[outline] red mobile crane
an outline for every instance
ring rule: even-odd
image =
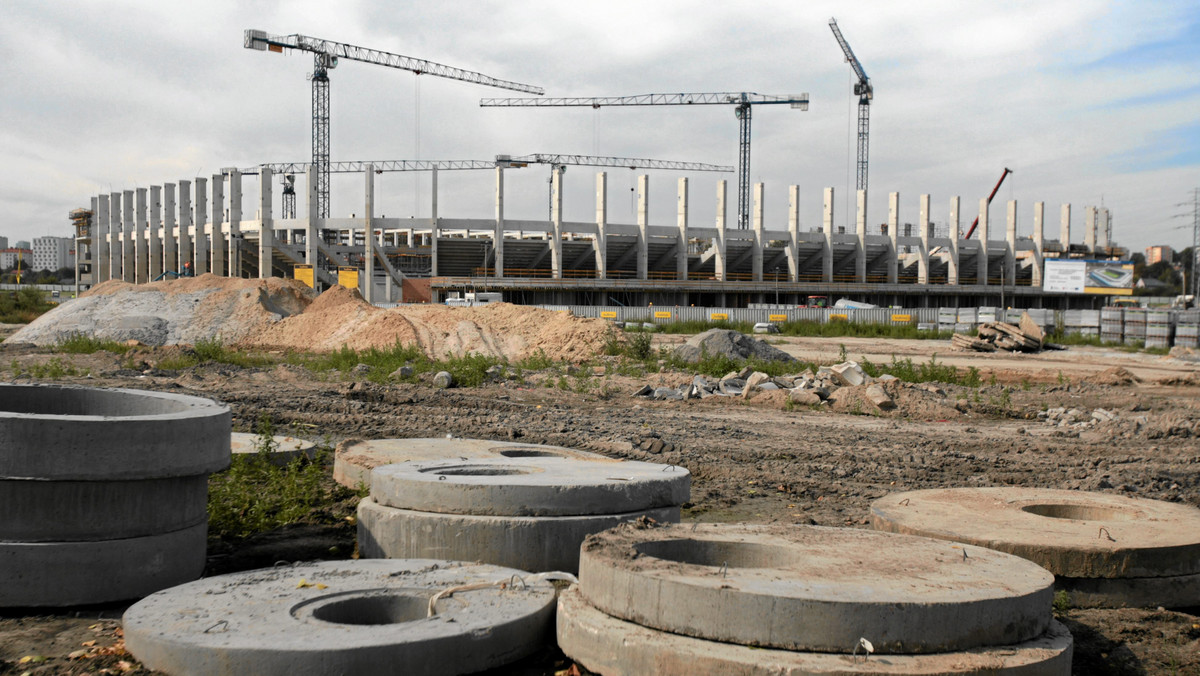
[[[1009,169],[1005,167],[999,180],[991,192],[987,199],[989,205],[997,193],[1008,174],[1014,173]],[[965,240],[971,237],[977,226],[980,218],[977,216],[965,236]]]

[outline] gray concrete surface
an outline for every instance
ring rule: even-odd
[[[67,542],[0,542],[0,566],[4,582],[0,586],[0,607],[57,607],[101,603],[138,598],[162,589],[193,580],[203,572],[205,561],[207,522],[177,531],[136,538]]]
[[[450,438],[347,440],[338,445],[335,454],[333,474],[334,480],[348,487],[370,486],[370,473],[373,468],[390,464],[423,461],[518,458],[533,457],[556,457],[616,462],[620,461],[598,454],[563,447],[472,439]]]
[[[412,676],[465,674],[499,666],[528,655],[551,639],[555,589],[547,582],[524,584],[514,578],[525,572],[491,566],[436,560],[362,560],[297,564],[209,578],[156,593],[128,608],[123,619],[127,649],[148,667],[178,676],[209,676],[239,674],[303,676],[308,675],[401,673]],[[513,582],[502,589],[495,586],[460,592],[437,602],[435,616],[425,616],[429,599],[440,590],[475,583],[489,583],[502,580]]]
[[[580,545],[586,537],[644,515],[661,522],[679,522],[680,507],[667,507],[615,515],[540,517],[503,517],[429,513],[381,506],[371,498],[364,498],[358,506],[358,540],[361,557],[370,558],[439,558],[483,562],[537,572],[558,571],[577,572],[579,564]]]
[[[560,594],[557,616],[557,641],[564,653],[588,669],[605,676],[721,676],[830,676],[834,675],[947,676],[959,674],[987,674],[991,676],[1066,676],[1071,673],[1072,637],[1063,625],[1052,621],[1044,635],[1017,645],[920,655],[857,655],[790,651],[717,642],[660,631],[612,617],[588,605],[576,585]]]
[[[871,523],[876,530],[921,535],[989,547],[1034,561],[1057,575],[1074,578],[1141,578],[1200,574],[1200,509],[1187,505],[1101,493],[1064,490],[1002,487],[982,488],[935,489],[891,494],[871,503]]]
[[[289,436],[276,435],[271,438],[274,446],[270,453],[270,459],[273,464],[284,465],[299,457],[311,459],[315,456],[316,446],[314,442]],[[231,450],[234,455],[252,455],[258,453],[262,438],[259,434],[233,432],[231,436]]]
[[[1132,607],[1153,608],[1161,607],[1172,608],[1194,608],[1200,606],[1200,574],[1174,576],[1133,578],[1078,578],[1056,577],[1055,588],[1068,592],[1070,605],[1074,607],[1092,607],[1113,608]]]
[[[789,525],[700,524],[695,526],[622,527],[587,538],[580,559],[580,591],[589,602],[604,613],[649,627],[710,640],[802,651],[851,652],[861,637],[871,641],[877,653],[898,654],[945,652],[1024,642],[1044,633],[1050,621],[1053,575],[1028,561],[988,549],[962,546],[931,539],[861,530]]]
[[[371,498],[383,506],[441,513],[506,516],[564,516],[618,514],[680,505],[690,500],[690,472],[682,467],[634,461],[619,462],[579,460],[549,457],[516,458],[460,460],[385,465],[372,470]]]

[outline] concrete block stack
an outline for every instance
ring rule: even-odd
[[[1147,309],[1146,314],[1146,334],[1144,346],[1148,348],[1168,348],[1171,344],[1172,328],[1170,312],[1166,310]]]
[[[1094,337],[1099,337],[1101,332],[1101,312],[1097,310],[1066,310],[1064,314],[1064,329],[1067,334]]]
[[[976,319],[978,323],[989,323],[1003,320],[999,315],[1004,311],[999,308],[991,306],[982,306],[977,309],[977,315]]]
[[[1186,310],[1177,312],[1174,345],[1184,347],[1195,348],[1200,347],[1200,310]]]
[[[1101,340],[1106,343],[1120,344],[1123,340],[1124,332],[1124,313],[1122,308],[1118,307],[1106,307],[1101,309]]]
[[[973,330],[978,321],[976,308],[958,308],[956,322],[954,329],[955,333],[968,333]]]
[[[1124,311],[1124,336],[1123,340],[1124,344],[1128,345],[1140,343],[1144,343],[1146,336],[1146,316],[1147,312],[1145,308],[1126,308]]]
[[[955,325],[957,322],[957,310],[954,308],[939,308],[937,316],[937,326],[938,330],[947,332],[955,330]]]

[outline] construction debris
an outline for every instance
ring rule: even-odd
[[[977,338],[956,333],[952,338],[952,347],[958,350],[970,350],[982,352],[994,352],[998,349],[1007,351],[1036,352],[1051,346],[1044,343],[1044,331],[1033,322],[1027,313],[1023,313],[1019,326],[1003,322],[987,322],[980,324],[977,330]]]

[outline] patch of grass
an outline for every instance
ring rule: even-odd
[[[229,469],[211,476],[209,483],[208,512],[210,533],[222,537],[242,537],[271,530],[304,520],[313,511],[335,501],[346,499],[354,495],[354,491],[335,484],[333,488],[327,488],[325,465],[330,453],[329,445],[322,445],[313,461],[301,456],[282,466],[272,464],[271,454],[275,448],[274,427],[269,417],[263,415],[259,420],[257,427],[256,453],[252,455],[234,455]]]
[[[661,324],[659,330],[665,333],[695,335],[711,329],[726,329],[748,334],[753,332],[753,322],[714,321],[692,320],[684,320]]]
[[[32,364],[27,368],[26,373],[35,379],[54,380],[69,376],[79,376],[85,374],[72,364],[57,357],[55,357],[42,364]]]
[[[1065,590],[1059,590],[1054,593],[1052,604],[1052,610],[1055,615],[1060,617],[1067,613],[1071,608],[1069,593]]]
[[[91,354],[102,350],[118,354],[124,354],[132,348],[128,345],[111,339],[102,339],[76,332],[57,342],[53,349],[56,352],[76,354]]]
[[[888,374],[906,382],[915,383],[936,382],[976,387],[982,383],[978,369],[971,367],[965,372],[961,372],[953,366],[937,362],[936,353],[926,363],[914,363],[909,357],[901,360],[893,356],[890,364],[876,364],[864,358],[860,364],[864,371],[873,377]]]
[[[493,366],[507,364],[504,359],[482,355],[447,356],[444,360],[430,360],[417,345],[404,345],[397,343],[388,349],[370,348],[358,351],[345,346],[328,354],[314,355],[294,355],[290,361],[319,372],[349,372],[361,363],[368,366],[367,379],[379,383],[387,382],[391,373],[402,366],[412,366],[414,380],[421,374],[445,370],[452,374],[456,386],[469,387],[479,386],[487,380],[487,370]],[[545,357],[546,364],[552,363]],[[535,363],[540,358],[534,357]]]
[[[246,368],[263,367],[271,364],[275,361],[266,355],[250,352],[244,352],[225,346],[219,338],[198,340],[193,347],[193,351],[199,363],[212,362],[228,364]]]
[[[633,332],[624,337],[614,334],[609,337],[603,349],[603,354],[611,356],[622,356],[633,360],[644,361],[654,356],[652,345],[652,335],[648,332]]]
[[[41,291],[31,288],[23,288],[16,291],[6,291],[0,292],[0,323],[17,323],[22,324],[30,322],[51,309],[56,305],[49,302]]]

